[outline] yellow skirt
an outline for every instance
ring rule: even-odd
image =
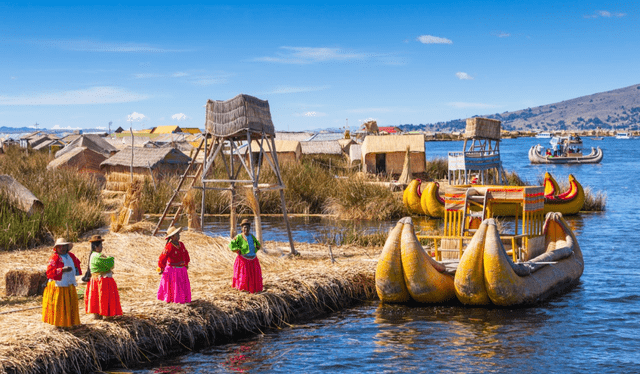
[[[49,281],[44,291],[43,297],[42,318],[43,322],[62,327],[69,327],[81,324],[80,323],[78,297],[75,286],[71,285],[67,287],[57,287],[55,281]]]

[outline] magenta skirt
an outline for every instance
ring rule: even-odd
[[[160,284],[157,297],[160,301],[179,303],[183,304],[191,302],[191,294],[190,283],[187,270],[185,267],[177,268],[170,266],[166,266],[161,276]]]
[[[263,282],[261,268],[258,258],[251,260],[247,259],[238,254],[234,264],[234,273],[232,286],[242,291],[247,291],[251,293],[259,292],[263,290]]]

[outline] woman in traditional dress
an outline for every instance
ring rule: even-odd
[[[259,292],[263,290],[263,281],[260,263],[256,255],[257,251],[261,249],[261,246],[257,239],[250,233],[251,225],[249,219],[244,219],[241,223],[242,233],[237,235],[230,243],[229,248],[238,254],[234,264],[234,270],[232,286],[242,291],[247,291],[251,293]]]
[[[43,295],[42,321],[58,327],[71,327],[80,324],[78,298],[76,287],[76,276],[81,275],[80,262],[75,255],[69,252],[73,245],[62,238],[56,240],[53,250],[55,253],[50,257],[46,272],[47,278],[49,279]]]
[[[166,239],[167,243],[158,261],[158,271],[161,275],[161,279],[158,294],[158,300],[183,304],[191,302],[191,293],[189,277],[187,272],[190,260],[189,254],[184,245],[180,240],[180,236],[181,228],[170,227],[167,231]]]
[[[119,293],[115,282],[112,275],[112,270],[114,266],[114,257],[108,257],[102,253],[103,247],[102,248],[103,238],[99,235],[95,235],[90,239],[91,247],[91,252],[89,262],[89,267],[90,279],[86,287],[85,300],[85,310],[87,314],[93,314],[95,319],[100,319],[103,317],[109,317],[122,315]]]

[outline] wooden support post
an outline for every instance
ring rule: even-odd
[[[291,232],[290,224],[288,218],[285,199],[284,194],[284,190],[280,189],[280,194],[283,216],[287,229],[288,236],[290,245],[290,253],[293,255],[297,255],[298,253],[295,248]],[[281,186],[285,186],[282,180],[278,162],[274,139],[269,137],[270,142],[269,144],[271,149],[270,156],[273,160],[272,165],[277,176],[278,182]]]
[[[204,138],[204,145],[203,166],[202,164],[203,173],[201,173],[202,192],[201,193],[201,211],[200,220],[201,224],[200,227],[204,233],[205,204],[206,194],[206,182],[203,181],[207,178],[204,174],[204,166],[206,165],[208,153],[207,155],[208,148],[207,135],[205,131]]]

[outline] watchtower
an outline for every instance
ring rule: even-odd
[[[464,137],[463,152],[449,152],[448,157],[448,181],[450,185],[458,185],[471,183],[473,174],[477,174],[478,178],[477,183],[482,185],[487,184],[502,184],[503,180],[502,164],[501,164],[499,147],[501,136],[501,122],[497,120],[485,118],[475,117],[466,120],[466,127]],[[490,169],[494,171],[493,175],[489,174]]]

